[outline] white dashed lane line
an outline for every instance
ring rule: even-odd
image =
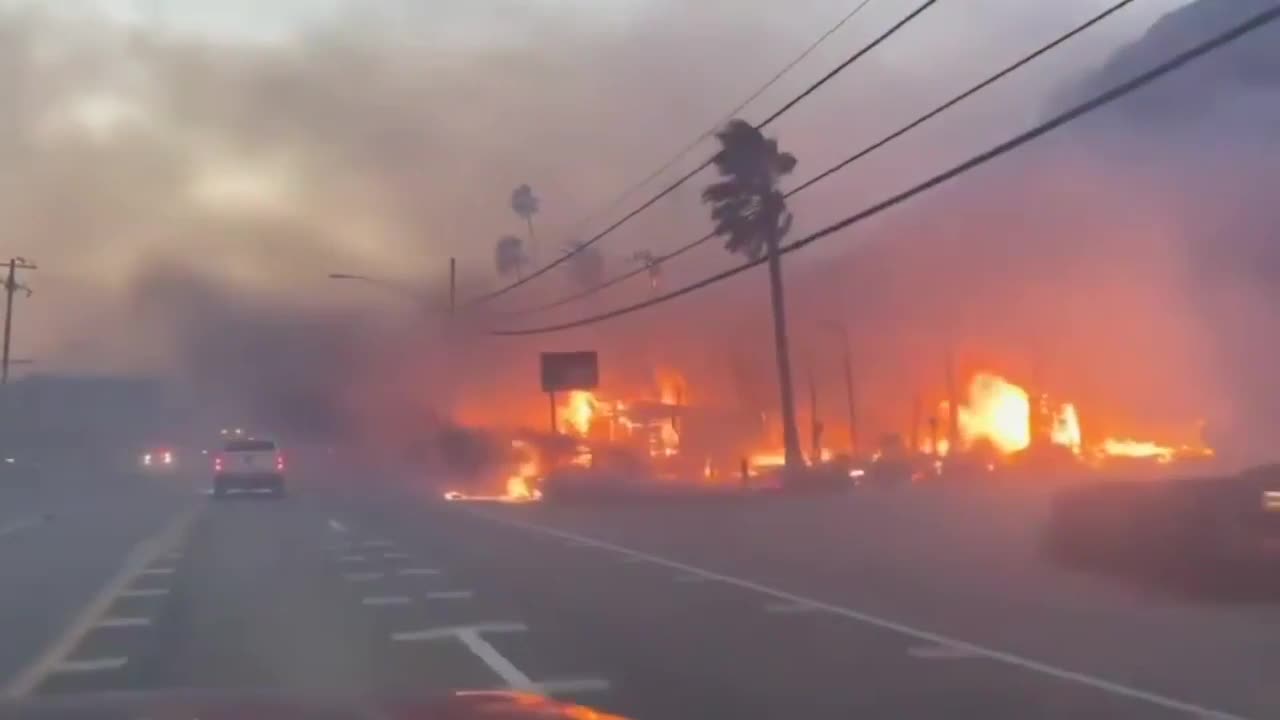
[[[404,568],[397,571],[397,574],[401,576],[431,576],[440,575],[439,569],[420,568]]]
[[[373,596],[362,598],[362,605],[369,606],[400,606],[409,605],[412,601],[410,597],[406,596]]]
[[[409,553],[397,552],[387,552],[382,554],[382,558],[391,560],[395,559],[409,559],[410,557]]]
[[[361,572],[347,573],[343,575],[344,579],[350,582],[371,582],[383,578],[384,574],[380,572],[374,572]]]
[[[424,595],[427,600],[461,600],[472,599],[474,595],[473,591],[467,590],[454,590],[450,591],[442,591],[428,592]]]
[[[340,562],[355,563],[367,561],[364,555],[343,555],[338,558]]]
[[[359,543],[360,546],[366,548],[383,548],[394,547],[394,545],[391,541],[383,539],[370,539]]]
[[[423,642],[455,640],[461,643],[488,666],[506,685],[509,690],[547,695],[606,691],[611,687],[607,680],[593,677],[571,678],[546,681],[535,681],[517,667],[484,638],[483,634],[506,634],[527,632],[528,628],[520,623],[496,622],[471,625],[447,627],[408,632],[392,633],[392,640],[399,642]]]
[[[333,532],[340,533],[348,533],[347,527],[336,519],[328,519],[328,526]]]
[[[72,660],[71,655],[90,632],[103,627],[132,627],[151,623],[147,618],[107,616],[111,607],[120,597],[140,597],[141,589],[131,590],[131,586],[138,577],[146,575],[171,575],[174,568],[151,567],[152,563],[182,543],[195,514],[192,510],[178,515],[155,535],[142,540],[128,553],[121,567],[39,657],[10,680],[4,688],[4,695],[9,698],[22,698],[33,692],[51,675],[59,673],[86,673],[120,668],[128,662],[128,657],[91,658]]]
[[[701,568],[685,563],[582,535],[473,509],[463,511],[481,520],[551,537],[562,542],[579,543],[627,556],[636,557],[684,574],[674,579],[678,582],[693,582],[693,577],[722,583],[788,603],[810,605],[834,616],[891,631],[935,647],[951,648],[1013,667],[1180,713],[1217,720],[1247,720],[1243,717],[1085,673],[1063,668],[1015,654],[973,643],[853,609],[803,596],[760,583]]]

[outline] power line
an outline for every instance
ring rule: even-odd
[[[879,214],[966,173],[1120,98],[1280,18],[1280,4],[1276,4],[1240,24],[1178,55],[1148,71],[1060,114],[1047,121],[915,186],[787,245],[778,251],[783,254],[793,252],[834,233]],[[744,263],[668,293],[631,305],[573,321],[533,328],[490,331],[492,335],[511,336],[542,334],[564,330],[604,321],[675,299],[746,271],[767,261],[766,256]]]
[[[468,307],[489,301],[538,278],[599,241],[668,195],[711,164],[714,158],[709,158],[698,166],[664,188],[649,199],[586,241],[578,244],[562,255],[541,268],[499,289],[480,295],[469,302]],[[925,0],[920,6],[792,99],[756,127],[762,129],[809,96],[841,72],[873,50],[939,1]]]
[[[901,137],[1008,76],[1096,25],[1136,0],[1121,0],[1045,45],[1009,65],[902,127],[806,181],[783,195],[788,199],[806,190]],[[504,314],[518,316],[556,308],[589,296],[639,274],[643,269],[630,271],[601,284],[548,303]],[[654,263],[661,263],[680,255],[715,237],[715,233],[709,233],[699,238],[655,259]]]
[[[610,210],[625,200],[638,190],[664,174],[701,143],[767,91],[800,63],[809,57],[819,47],[858,15],[873,0],[863,0],[836,23],[830,27],[800,53],[745,99],[738,104],[709,129],[700,134],[662,165],[639,181],[629,186],[603,209]],[[584,225],[595,217],[589,217],[577,225]]]

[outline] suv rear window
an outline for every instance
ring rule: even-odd
[[[274,442],[265,440],[235,440],[226,442],[225,451],[230,452],[247,452],[270,451],[276,450],[276,445]]]

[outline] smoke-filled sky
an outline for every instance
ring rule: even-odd
[[[0,136],[0,221],[8,248],[42,264],[18,315],[17,352],[52,370],[200,369],[207,379],[236,356],[249,374],[255,352],[306,349],[273,366],[269,383],[292,374],[331,384],[357,376],[358,353],[334,349],[371,333],[369,311],[407,323],[417,308],[371,288],[324,281],[330,271],[362,272],[439,295],[449,255],[458,256],[464,295],[495,286],[493,242],[525,228],[507,205],[512,187],[530,182],[541,199],[535,250],[543,261],[641,199],[610,207],[619,192],[708,128],[856,3],[797,0],[783,13],[766,0],[384,0],[11,2],[0,4],[0,91],[7,97]],[[1265,62],[1214,65],[1151,96],[1192,99],[1144,113],[1139,100],[788,260],[798,343],[822,366],[834,323],[849,322],[861,350],[860,369],[884,426],[906,411],[900,396],[932,391],[943,346],[954,345],[966,365],[987,365],[1146,422],[1191,425],[1199,415],[1239,415],[1239,355],[1257,352],[1266,290],[1241,278],[1267,257],[1256,190],[1276,179],[1274,85],[1254,81],[1277,68]],[[968,0],[942,3],[769,128],[799,161],[794,185],[1108,5],[1109,0]],[[1245,15],[1256,2],[1141,0],[1100,27],[999,87],[793,201],[797,235],[823,225],[1022,130],[1064,99],[1122,78]],[[760,342],[768,322],[761,275],[750,273],[724,287],[618,323],[543,341],[490,341],[474,365],[490,371],[503,362],[530,378],[536,350],[564,346],[615,347],[613,367],[640,366],[634,338],[657,335],[666,360],[727,384],[711,357],[749,356],[747,374],[768,378],[767,354],[736,349]],[[608,273],[624,268],[635,250],[664,251],[706,231],[700,177],[602,243]],[[742,114],[758,120],[916,5],[874,0],[867,10]],[[713,243],[665,269],[668,284],[692,280],[730,260]],[[567,317],[645,296],[639,280],[563,313],[492,322],[513,325]],[[568,272],[503,298],[510,308],[566,291]],[[1138,40],[1160,18],[1179,9],[1177,28]],[[1207,252],[1202,237],[1224,233],[1241,242]],[[721,394],[773,394],[763,379]],[[668,176],[697,163],[712,147],[706,142]],[[431,346],[420,325],[395,331]],[[1195,95],[1221,86],[1210,107]],[[1185,107],[1205,112],[1175,122]]]

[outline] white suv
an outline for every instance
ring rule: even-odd
[[[285,492],[285,461],[284,456],[274,441],[261,439],[234,439],[225,443],[223,450],[214,460],[214,482],[213,493],[215,497],[222,497],[234,490],[255,491],[267,491],[274,496],[283,496]]]

